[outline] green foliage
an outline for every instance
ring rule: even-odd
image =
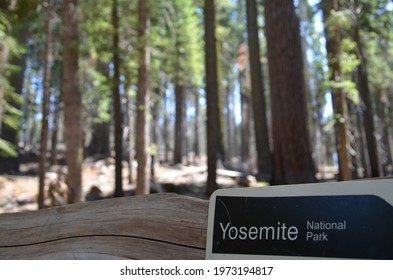
[[[356,43],[352,40],[350,35],[353,19],[351,9],[341,6],[341,10],[335,11],[331,10],[329,18],[325,22],[327,34],[328,37],[335,33],[339,32],[341,36],[339,53],[340,77],[333,81],[326,77],[326,81],[322,84],[327,88],[336,89],[342,89],[350,100],[356,105],[360,102],[359,94],[356,85],[352,79],[352,74],[360,63],[355,53]],[[336,59],[330,57],[328,59]]]
[[[388,1],[380,0],[367,1],[363,0],[358,0],[363,7],[362,12],[357,14],[358,20],[361,30],[361,34],[365,55],[367,59],[367,67],[370,87],[373,93],[382,91],[387,92],[393,92],[393,19],[393,13],[387,9]]]
[[[153,80],[159,81],[160,72],[164,72],[172,80],[183,85],[193,87],[198,87],[202,86],[203,76],[203,32],[199,17],[192,0],[183,1],[177,0],[175,1],[161,1],[158,5],[154,6],[152,15],[154,24],[152,26],[151,39],[153,50],[152,65],[152,69]]]
[[[80,87],[83,94],[83,102],[85,110],[85,119],[87,124],[106,122],[110,121],[111,90],[111,85],[109,69],[109,64],[112,58],[112,38],[113,30],[111,22],[111,16],[112,0],[87,0],[80,2],[80,9],[82,16],[79,24],[82,35],[80,38],[80,58],[79,62],[80,72]]]
[[[245,1],[237,1],[224,0],[222,1],[217,1],[217,29],[216,33],[217,39],[220,43],[221,53],[222,77],[225,81],[229,79],[233,81],[237,79],[233,70],[233,66],[237,63],[238,53],[238,49],[241,44],[245,42],[244,33],[246,29],[245,10]]]
[[[3,94],[1,102],[3,109],[3,114],[0,119],[2,122],[2,126],[16,130],[20,129],[20,119],[23,113],[17,108],[23,102],[23,98],[20,95],[16,94],[10,84],[8,79],[12,73],[21,70],[7,62],[14,56],[18,56],[22,54],[24,50],[20,47],[18,43],[11,35],[12,28],[10,19],[14,14],[0,11],[0,51],[9,50],[9,54],[5,57],[6,63],[0,66],[0,83],[2,86]],[[13,145],[2,139],[0,139],[0,156],[5,157],[16,157],[17,153]]]
[[[3,124],[8,127],[15,130],[18,130],[20,126],[20,119],[22,116],[23,115],[21,111],[14,107],[9,104],[6,99],[4,100],[3,101],[4,109],[5,113],[3,117]]]
[[[346,9],[341,10],[337,11],[332,10],[328,19],[326,22],[328,30],[331,32],[337,29],[340,29],[349,30],[351,26],[352,19],[350,10]]]
[[[349,74],[353,72],[353,71],[360,63],[360,62],[357,58],[355,53],[354,52],[356,45],[356,43],[352,41],[352,40],[348,38],[344,38],[341,42],[340,49],[341,54],[340,55],[340,61],[341,73],[345,75],[345,74]]]
[[[80,85],[83,89],[84,97],[83,101],[86,112],[86,118],[92,122],[97,123],[106,122],[110,121],[111,117],[109,113],[110,112],[111,98],[111,91],[110,84],[108,78],[97,70],[88,65],[85,60],[80,62],[81,72],[85,74],[81,76]]]
[[[18,155],[14,146],[10,143],[0,138],[0,157],[11,158],[17,157]]]

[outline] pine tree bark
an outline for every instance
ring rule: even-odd
[[[247,30],[248,34],[249,56],[251,79],[251,92],[254,120],[254,125],[256,141],[256,147],[258,155],[258,171],[260,179],[270,182],[272,170],[272,163],[270,150],[269,137],[267,122],[265,91],[263,83],[263,76],[260,57],[260,51],[258,31],[258,24],[257,17],[258,17],[256,1],[254,0],[246,0],[247,14]]]
[[[305,95],[307,112],[307,125],[311,147],[311,149],[315,164],[317,173],[319,170],[320,162],[318,161],[319,157],[317,156],[318,152],[318,147],[321,144],[317,142],[318,124],[318,120],[315,119],[313,113],[315,110],[314,102],[317,98],[316,96],[316,92],[311,90],[310,82],[311,80],[311,76],[310,67],[307,60],[307,50],[309,49],[309,45],[307,41],[307,36],[301,36],[302,54],[303,63],[304,69],[305,91]],[[308,14],[308,10],[310,6],[307,0],[301,0],[298,7],[301,26],[304,26],[304,21],[308,25],[312,20]],[[305,31],[306,27],[303,27],[303,32],[308,32]]]
[[[389,116],[389,101],[387,93],[383,90],[379,89],[377,91],[377,114],[381,124],[382,134],[381,141],[383,154],[382,161],[382,170],[384,176],[393,175],[393,170],[392,149],[391,128],[391,124]]]
[[[197,88],[195,91],[195,122],[194,126],[195,132],[195,141],[194,145],[195,159],[199,159],[201,153],[200,142],[200,108],[199,97],[200,99],[199,93]]]
[[[266,35],[267,39],[272,117],[272,132],[274,147],[274,175],[272,180],[274,184],[290,184],[311,182],[315,182],[315,170],[310,151],[310,143],[308,138],[304,84],[302,55],[299,22],[295,12],[295,8],[292,0],[266,0],[265,5]]]
[[[184,86],[177,83],[175,85],[175,101],[176,105],[175,122],[175,137],[174,154],[173,163],[178,164],[182,163],[184,153],[185,125],[184,127],[185,117],[185,111],[184,109],[185,105],[184,90]]]
[[[137,179],[136,194],[148,194],[150,191],[150,156],[149,152],[150,144],[150,125],[149,121],[150,105],[150,49],[148,45],[148,39],[150,31],[150,17],[149,0],[139,0],[138,5],[138,28],[139,56],[138,79],[137,104],[137,134],[136,138],[137,160],[138,164],[137,171]]]
[[[67,179],[69,190],[69,203],[81,202],[82,186],[82,163],[83,159],[82,132],[82,96],[79,90],[78,69],[78,61],[79,57],[78,46],[78,0],[64,0],[63,5],[62,17],[63,39],[63,77],[62,86],[64,109],[64,127],[65,131],[66,157],[68,172]]]
[[[369,171],[369,166],[367,162],[364,140],[364,128],[362,125],[362,116],[361,112],[362,110],[359,105],[356,111],[356,121],[357,133],[358,133],[357,137],[357,141],[359,149],[359,152],[360,162],[363,169],[363,177],[369,177],[370,172]]]
[[[231,166],[232,164],[232,160],[234,156],[234,143],[233,139],[235,136],[234,130],[234,126],[232,120],[233,111],[231,106],[232,106],[231,102],[232,98],[232,91],[233,91],[231,78],[227,79],[227,84],[224,93],[224,102],[226,114],[225,115],[225,135],[227,151],[226,150],[227,160]]]
[[[347,133],[348,133],[348,127],[347,106],[344,92],[342,88],[338,87],[332,87],[331,91],[335,125],[336,143],[338,158],[339,171],[341,180],[351,180],[350,160],[349,151],[350,145]],[[332,83],[336,83],[340,81],[341,70],[340,69],[340,27],[336,26],[332,28],[328,28],[327,21],[330,15],[331,11],[338,11],[338,5],[337,0],[325,0],[322,2],[323,6],[323,14],[325,26],[326,43],[326,47],[328,55],[328,63],[330,71],[330,80]],[[328,29],[332,29],[329,33]]]
[[[51,74],[52,52],[53,40],[54,18],[53,0],[48,0],[48,12],[47,25],[44,56],[43,98],[42,99],[42,119],[41,134],[40,145],[39,168],[39,183],[38,204],[38,208],[41,209],[45,207],[44,201],[45,195],[45,176],[47,155],[48,131],[49,104],[50,100],[50,84]]]
[[[163,119],[164,117],[163,124],[163,132],[164,152],[164,160],[167,164],[169,161],[170,146],[169,133],[170,135],[169,128],[169,120],[167,104],[168,102],[168,98],[167,94],[166,89],[165,89],[163,97]]]
[[[122,139],[123,135],[122,122],[122,113],[120,95],[120,66],[119,43],[119,26],[118,5],[117,0],[113,0],[112,12],[113,38],[113,68],[114,72],[113,79],[113,86],[112,90],[113,98],[114,124],[115,128],[114,132],[115,144],[115,186],[114,197],[121,197],[124,195],[122,183],[122,159],[123,151],[122,147],[123,143]]]
[[[58,164],[57,157],[57,147],[58,139],[59,125],[61,108],[60,107],[60,97],[57,97],[54,106],[55,106],[53,114],[54,115],[53,120],[53,126],[51,138],[51,155],[50,164],[51,166],[56,165]]]
[[[216,174],[217,159],[219,131],[219,127],[216,126],[219,122],[218,107],[218,73],[217,60],[216,37],[215,33],[216,25],[216,21],[215,0],[204,0],[204,24],[205,32],[204,36],[205,44],[205,60],[206,82],[207,120],[207,157],[208,173],[206,194],[210,195],[217,189]]]
[[[239,82],[240,86],[241,104],[241,157],[243,164],[249,166],[250,154],[250,100],[249,87],[248,87],[246,75],[247,68],[245,68],[241,71],[239,71]]]
[[[158,97],[157,96],[154,102],[153,101],[151,112],[152,110],[152,126],[151,133],[152,139],[151,148],[152,146],[151,153],[151,181],[155,183],[156,171],[156,166],[158,162],[159,139],[158,134],[159,136],[159,112],[160,106]],[[159,89],[156,91],[159,92]]]
[[[238,56],[237,60],[238,62],[239,82],[240,90],[241,112],[241,159],[244,166],[242,167],[249,172],[250,150],[250,118],[251,114],[250,99],[250,85],[248,77],[248,71],[249,73],[248,64],[248,48],[246,44],[242,43],[239,47],[238,52]]]
[[[359,26],[355,22],[353,38],[357,46],[356,50],[356,54],[358,59],[360,63],[356,72],[358,76],[357,85],[363,105],[363,123],[365,130],[367,145],[368,155],[370,163],[371,177],[377,177],[381,176],[381,171],[378,151],[377,142],[375,137],[376,133],[374,122],[374,112],[368,80],[367,61],[363,51],[363,46],[360,35]]]
[[[133,185],[134,181],[134,172],[133,168],[134,156],[135,155],[134,150],[134,131],[135,131],[134,127],[133,106],[133,101],[131,95],[127,94],[126,96],[127,104],[127,108],[128,136],[128,164],[129,162],[128,171],[128,183]],[[126,85],[126,89],[130,88]]]
[[[218,112],[217,110],[218,116],[216,122],[217,135],[218,149],[217,147],[218,155],[218,159],[223,163],[227,162],[226,161],[225,143],[224,138],[224,125],[223,94],[224,91],[223,86],[223,74],[222,63],[221,59],[223,46],[221,45],[224,44],[216,39],[216,54],[217,64],[216,62],[217,68],[217,106]]]

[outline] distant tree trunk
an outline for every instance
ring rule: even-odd
[[[150,126],[149,121],[150,107],[150,49],[148,45],[148,40],[150,29],[150,21],[149,0],[139,0],[138,9],[138,31],[139,53],[138,81],[137,102],[137,131],[138,131],[136,139],[137,159],[138,164],[137,173],[137,179],[136,194],[148,194],[150,191],[150,157],[149,153],[150,143]]]
[[[167,104],[168,102],[167,90],[166,85],[163,94],[163,132],[164,152],[164,160],[167,164],[169,161],[169,155],[170,149],[169,142],[169,121]]]
[[[128,155],[129,169],[128,178],[129,184],[133,184],[134,182],[133,174],[134,174],[133,166],[134,158],[134,129],[134,124],[135,126],[133,112],[132,99],[131,95],[127,94],[127,98],[128,126]],[[126,86],[127,90],[128,86]]]
[[[231,162],[232,165],[233,161],[233,158],[237,156],[238,147],[237,142],[238,144],[236,129],[236,124],[234,108],[235,108],[235,101],[233,84],[234,80],[232,80],[228,82],[227,93],[227,103],[228,101],[227,108],[227,112],[228,134],[228,157]]]
[[[82,120],[81,116],[82,110],[82,96],[79,90],[78,72],[78,23],[77,0],[64,0],[63,5],[62,21],[63,33],[63,77],[62,86],[64,109],[64,120],[66,152],[66,158],[68,170],[67,180],[69,189],[69,203],[81,202],[82,186],[82,165],[83,157],[82,134]]]
[[[207,187],[206,191],[207,195],[211,194],[217,189],[216,174],[218,143],[218,130],[217,123],[219,123],[218,109],[218,76],[217,59],[216,38],[215,31],[216,27],[215,2],[214,0],[204,0],[204,20],[205,32],[204,36],[205,44],[205,60],[206,82],[207,115],[207,151],[208,161],[207,159],[208,170]]]
[[[56,99],[54,106],[53,119],[53,126],[51,138],[51,155],[50,164],[51,166],[56,165],[57,165],[58,161],[57,160],[57,149],[58,137],[59,125],[61,109],[60,106],[60,98],[59,95]]]
[[[374,122],[374,113],[368,81],[367,61],[363,51],[363,46],[360,35],[359,26],[355,22],[353,38],[357,46],[356,50],[356,54],[358,59],[360,63],[356,72],[358,76],[357,82],[357,86],[364,106],[363,107],[364,111],[363,122],[365,128],[365,132],[367,141],[368,155],[370,161],[371,173],[371,177],[377,177],[381,176],[380,164],[378,152],[377,142],[375,136],[376,132]]]
[[[157,97],[153,103],[152,106],[152,129],[151,136],[152,134],[151,153],[151,181],[155,183],[155,177],[156,175],[155,168],[157,164],[159,141],[158,135],[159,125],[159,98]],[[158,91],[159,93],[159,88]]]
[[[359,152],[360,150],[358,144],[358,135],[361,130],[356,127],[357,119],[356,120],[357,109],[354,103],[349,100],[348,101],[348,116],[349,116],[348,120],[350,125],[349,126],[350,130],[348,132],[348,137],[350,145],[350,151],[351,169],[351,173],[352,179],[359,179],[359,175],[358,170],[359,172],[360,161]]]
[[[40,145],[39,168],[39,183],[38,204],[38,208],[40,209],[44,208],[45,188],[45,177],[47,154],[48,132],[49,103],[50,101],[50,89],[51,71],[53,40],[54,21],[54,17],[53,0],[48,0],[48,12],[47,25],[45,45],[44,58],[44,70],[43,87],[42,110],[42,119],[41,134]]]
[[[367,163],[365,147],[364,142],[364,128],[362,125],[362,117],[361,112],[363,112],[359,105],[356,111],[356,121],[357,133],[358,133],[357,137],[357,141],[359,149],[360,156],[360,160],[363,170],[363,177],[369,177],[369,166]]]
[[[232,120],[232,116],[233,114],[231,106],[232,94],[233,89],[232,88],[232,83],[231,79],[227,79],[227,83],[226,87],[224,91],[224,104],[226,113],[225,116],[225,121],[226,125],[225,130],[226,134],[225,135],[227,150],[227,160],[232,166],[232,160],[234,156],[234,146],[233,137],[235,136],[234,132],[234,128]]]
[[[250,88],[248,78],[248,51],[246,43],[242,43],[238,50],[238,56],[237,60],[238,64],[239,80],[240,89],[241,105],[241,155],[242,163],[249,166],[250,154],[250,95]]]
[[[320,163],[319,161],[320,157],[318,155],[319,150],[318,149],[321,144],[322,143],[318,143],[319,124],[317,123],[321,120],[317,120],[314,113],[316,110],[315,105],[315,101],[317,98],[317,91],[312,90],[311,86],[312,82],[311,68],[308,62],[307,57],[307,52],[310,48],[307,39],[307,32],[308,33],[306,25],[313,24],[311,23],[312,19],[308,12],[310,5],[307,0],[300,0],[298,8],[299,12],[299,16],[301,24],[301,31],[306,33],[304,36],[301,36],[302,52],[302,56],[304,69],[305,91],[305,95],[307,112],[307,124],[309,136],[311,147],[312,155],[317,173],[319,170]]]
[[[273,184],[290,184],[311,182],[315,182],[315,170],[310,151],[310,143],[308,137],[304,86],[303,67],[299,22],[295,12],[295,8],[292,0],[268,0],[264,2],[265,7],[266,32],[268,52],[272,121],[272,125],[274,149],[274,169]]]
[[[185,94],[184,86],[177,83],[175,85],[175,98],[176,108],[175,131],[175,137],[174,154],[173,163],[178,164],[182,163],[184,153],[185,127],[185,100],[184,96]]]
[[[240,87],[241,103],[241,154],[242,162],[248,165],[250,157],[250,103],[249,88],[247,84],[247,77],[246,79],[247,72],[246,74],[247,69],[245,68],[243,71],[239,72]]]
[[[331,91],[334,115],[336,139],[336,144],[338,157],[338,161],[340,176],[340,180],[351,180],[350,160],[349,151],[350,145],[347,133],[348,133],[348,127],[347,106],[344,92],[342,88],[338,87],[332,87]],[[327,22],[330,15],[331,11],[338,11],[338,5],[337,0],[325,0],[322,2],[323,6],[323,13],[325,25],[326,45],[328,56],[328,61],[330,72],[330,81],[336,83],[340,81],[341,70],[340,69],[340,27],[336,26],[333,28],[329,28]],[[333,29],[330,32],[329,29]]]
[[[217,76],[217,100],[218,116],[216,122],[217,137],[218,145],[217,149],[219,158],[223,164],[226,160],[225,146],[224,135],[224,122],[223,99],[224,91],[223,87],[222,62],[221,56],[222,58],[222,42],[218,41],[216,37],[216,42]]]
[[[195,132],[195,141],[194,146],[195,158],[197,159],[199,158],[201,153],[200,142],[200,107],[199,98],[200,98],[199,94],[198,89],[196,89],[194,90],[195,96],[195,122],[194,126]]]
[[[258,155],[258,172],[261,179],[270,182],[272,175],[272,162],[270,150],[268,129],[267,122],[265,91],[263,83],[263,76],[260,57],[260,52],[258,30],[258,24],[257,17],[258,17],[256,1],[254,0],[246,0],[247,10],[247,28],[248,34],[249,56],[251,79],[251,91],[254,120],[254,125],[256,141],[256,147]]]
[[[91,140],[87,149],[90,156],[110,157],[110,123],[108,122],[95,122],[92,126],[92,136]]]
[[[124,195],[122,184],[122,158],[123,153],[122,148],[123,143],[122,142],[123,133],[122,124],[122,115],[120,91],[119,87],[120,85],[120,68],[119,45],[119,24],[118,7],[117,0],[113,0],[112,13],[112,23],[114,32],[113,35],[113,68],[114,72],[113,79],[113,86],[112,90],[113,94],[114,124],[115,128],[115,136],[114,134],[115,142],[115,186],[114,197],[120,197]]]
[[[382,89],[377,87],[375,91],[376,95],[375,95],[377,115],[381,125],[382,134],[381,143],[381,159],[383,174],[386,176],[393,175],[393,158],[392,143],[393,145],[392,125],[393,121],[391,112],[393,108],[390,99],[389,101],[389,89]],[[389,40],[381,36],[379,39],[379,44],[381,48],[382,54],[386,61],[390,61],[390,67],[393,68],[393,62],[388,58],[391,58],[389,54]],[[391,88],[390,93],[392,93]]]
[[[387,93],[382,90],[378,89],[377,92],[377,115],[380,121],[382,130],[381,146],[382,146],[382,168],[384,176],[393,175],[392,147],[391,134],[391,124],[389,116],[389,101]]]

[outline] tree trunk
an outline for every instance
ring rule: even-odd
[[[367,62],[366,58],[363,51],[363,46],[360,35],[359,26],[355,22],[353,38],[357,46],[356,50],[356,54],[358,59],[360,63],[356,72],[358,76],[357,85],[363,105],[364,112],[363,117],[363,125],[364,125],[367,143],[369,162],[370,160],[371,173],[371,177],[377,177],[381,176],[380,164],[379,159],[377,143],[375,136],[376,132],[374,122],[374,113],[368,81]]]
[[[226,160],[225,148],[224,133],[224,129],[223,94],[223,88],[222,59],[221,61],[222,53],[222,42],[218,41],[216,37],[216,43],[217,75],[217,116],[216,125],[217,135],[217,139],[218,147],[217,145],[218,158],[223,164]]]
[[[122,124],[122,115],[120,91],[119,87],[120,85],[120,67],[119,44],[119,24],[118,7],[117,0],[113,0],[112,12],[113,38],[113,68],[114,72],[112,94],[113,92],[113,100],[115,135],[114,134],[115,142],[115,186],[114,197],[120,197],[124,195],[122,183],[122,158],[123,153],[122,148],[123,143],[122,142],[123,133]]]
[[[237,60],[238,64],[239,82],[240,89],[241,105],[241,160],[243,164],[243,168],[249,171],[250,149],[250,98],[249,94],[250,88],[247,77],[248,67],[248,51],[246,43],[242,43],[239,47],[238,52],[238,56]]]
[[[258,171],[260,179],[270,182],[272,171],[272,163],[270,150],[266,111],[265,91],[263,83],[263,76],[260,57],[260,52],[258,30],[258,23],[257,18],[258,16],[256,2],[255,0],[246,0],[247,10],[247,28],[248,34],[249,56],[251,79],[251,92],[254,120],[254,125],[256,141],[256,147],[258,155]]]
[[[226,125],[225,130],[226,133],[225,136],[227,148],[227,161],[228,161],[231,166],[234,155],[234,139],[235,135],[234,130],[234,126],[232,121],[233,117],[232,102],[231,104],[232,98],[232,93],[233,89],[232,86],[232,82],[230,78],[227,79],[227,84],[225,90],[225,97],[224,102],[226,114],[225,115],[225,121]]]
[[[185,118],[185,101],[184,94],[185,96],[184,86],[177,83],[175,85],[175,98],[176,108],[175,131],[175,137],[174,154],[173,163],[178,164],[182,163],[184,152],[185,129],[185,124],[184,126]]]
[[[91,140],[87,149],[88,151],[88,155],[90,156],[109,157],[110,155],[110,123],[108,122],[97,122],[92,124],[92,136]]]
[[[164,152],[164,160],[167,164],[169,161],[170,144],[169,135],[169,117],[167,105],[168,101],[167,89],[165,85],[165,87],[163,97],[163,123],[164,121],[163,128],[163,132]]]
[[[299,22],[295,12],[295,8],[292,0],[266,0],[265,5],[266,35],[267,39],[270,85],[273,141],[274,145],[274,169],[273,184],[290,184],[311,182],[315,182],[315,170],[310,151],[310,145],[308,137],[304,86],[303,67]]]
[[[358,139],[357,139],[359,150],[360,156],[360,160],[363,170],[363,177],[369,177],[369,166],[367,162],[365,147],[364,142],[364,128],[362,125],[362,118],[361,111],[363,111],[363,110],[359,108],[360,107],[359,105],[357,109],[356,112],[356,125],[358,129],[357,134],[358,132]]]
[[[351,179],[349,149],[348,128],[347,106],[344,92],[342,88],[338,87],[332,87],[331,91],[335,125],[336,141],[340,179],[345,181]],[[324,0],[323,5],[323,12],[325,27],[326,43],[326,47],[328,55],[328,61],[330,72],[330,80],[332,83],[336,83],[340,82],[340,38],[340,29],[337,25],[330,33],[328,30],[327,22],[330,15],[331,11],[338,11],[338,5],[337,0]]]
[[[199,94],[198,89],[195,89],[195,122],[194,126],[195,132],[195,141],[194,145],[195,159],[199,159],[201,153],[200,142],[200,107],[199,98],[200,98]]]
[[[78,71],[78,61],[79,57],[78,48],[78,23],[77,0],[64,0],[62,17],[63,27],[63,76],[62,87],[64,107],[64,121],[66,152],[66,158],[68,170],[67,180],[69,189],[69,203],[81,202],[82,186],[82,165],[83,157],[82,134],[82,120],[81,116],[82,110],[82,96],[79,90]]]
[[[246,166],[249,166],[250,154],[250,123],[249,125],[250,117],[250,106],[249,87],[248,87],[246,75],[247,68],[246,68],[239,72],[240,96],[241,94],[241,156],[243,164],[246,164]]]
[[[312,155],[317,173],[319,170],[320,162],[318,162],[319,157],[317,156],[318,152],[318,147],[321,144],[317,142],[318,124],[318,120],[316,120],[313,114],[316,110],[314,101],[317,99],[316,92],[311,89],[311,75],[310,66],[307,59],[307,51],[310,49],[307,41],[307,37],[308,33],[306,25],[313,24],[311,23],[312,19],[309,15],[308,12],[310,5],[307,0],[300,0],[299,3],[299,16],[301,24],[302,32],[305,32],[304,36],[301,36],[302,54],[303,63],[304,69],[305,91],[305,95],[307,112],[307,124],[311,148]]]
[[[216,27],[215,2],[214,0],[204,0],[204,22],[205,32],[204,36],[205,44],[205,60],[206,82],[207,120],[207,157],[208,173],[206,194],[209,195],[213,193],[217,188],[216,176],[216,170],[218,146],[218,130],[217,123],[219,123],[218,107],[218,74],[217,59],[216,38],[215,31]]]
[[[133,184],[134,182],[134,177],[133,179],[134,172],[133,168],[134,156],[134,131],[134,127],[135,123],[134,122],[132,101],[133,102],[131,95],[127,94],[127,103],[128,123],[128,159],[129,165],[128,180],[129,184]],[[126,86],[126,89],[128,89],[128,86]]]
[[[136,194],[148,194],[150,191],[150,156],[149,152],[150,144],[150,125],[149,121],[150,107],[150,49],[148,45],[148,41],[150,30],[150,21],[149,0],[139,0],[138,9],[138,28],[139,56],[138,79],[137,104],[137,131],[138,131],[136,139],[137,159],[138,164],[137,171],[137,179]]]
[[[50,101],[50,89],[51,69],[53,46],[54,14],[53,4],[53,0],[48,0],[48,12],[47,25],[45,45],[44,58],[44,70],[43,87],[42,110],[42,117],[41,136],[40,145],[39,168],[39,183],[38,204],[38,208],[40,209],[44,208],[45,188],[45,177],[47,154],[48,132],[49,103]]]
[[[389,116],[389,102],[388,95],[382,90],[377,90],[377,114],[381,124],[382,132],[381,144],[382,148],[382,168],[384,176],[393,175],[393,168],[391,138],[391,124]]]
[[[58,138],[59,124],[61,108],[60,107],[60,99],[59,95],[56,99],[54,106],[53,119],[53,126],[51,138],[51,155],[50,164],[51,166],[56,165],[58,164],[57,157],[57,148]]]
[[[158,138],[159,132],[158,134],[159,126],[159,108],[160,110],[159,101],[160,103],[159,98],[160,94],[159,96],[157,96],[152,105],[152,129],[151,136],[152,134],[151,153],[151,181],[155,183],[156,169],[157,162],[158,157],[159,137]],[[158,91],[159,93],[159,88]]]

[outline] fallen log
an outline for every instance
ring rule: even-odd
[[[172,194],[156,194],[152,195],[118,198],[77,204],[22,213],[6,214],[0,214],[0,259],[203,259],[205,254],[208,208],[208,201]]]

